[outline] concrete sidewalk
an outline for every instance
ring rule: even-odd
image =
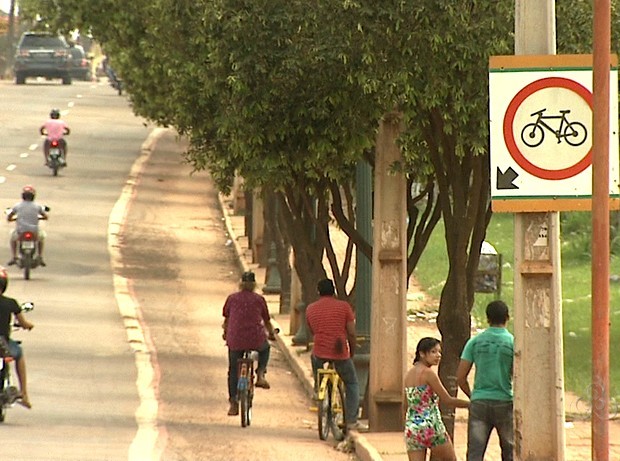
[[[278,346],[287,359],[309,397],[313,395],[312,374],[310,363],[310,351],[304,346],[295,346],[292,342],[293,335],[289,330],[290,314],[280,314],[279,295],[264,294],[269,306],[270,312],[281,328],[281,332],[277,339]],[[360,433],[354,432],[352,436],[356,454],[361,461],[406,461],[407,457],[402,432],[377,433],[373,432]],[[231,245],[234,245],[242,270],[251,270],[255,272],[259,285],[265,281],[266,270],[253,263],[244,228],[244,217],[234,215],[231,199],[220,196]],[[566,449],[564,461],[585,461],[591,459],[591,426],[589,420],[577,420],[566,423]],[[458,460],[465,461],[467,434],[467,410],[457,409],[454,442]],[[620,461],[620,421],[616,420],[610,422],[610,460]],[[410,322],[408,329],[408,356],[413,358],[418,338],[427,334],[415,333],[419,328],[415,322]],[[501,459],[497,438],[493,432],[484,461],[497,461]],[[344,237],[342,242],[334,244],[337,252],[339,247],[344,249],[346,243]],[[316,412],[308,417],[315,422]]]

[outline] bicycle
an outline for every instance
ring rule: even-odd
[[[345,405],[345,397],[344,384],[334,367],[333,362],[329,361],[317,370],[318,389],[317,394],[318,416],[318,426],[319,436],[321,440],[327,440],[330,432],[333,434],[334,439],[340,441],[344,439],[346,430]]]
[[[255,375],[255,370],[254,363],[257,353],[250,350],[246,350],[238,361],[237,401],[239,401],[241,421],[241,426],[246,427],[251,424],[252,408],[252,404],[254,395]]]
[[[252,406],[256,384],[256,373],[255,362],[258,361],[258,352],[254,350],[244,350],[241,357],[237,361],[238,368],[237,389],[237,401],[239,404],[239,411],[241,419],[241,426],[246,427],[251,424],[252,414]],[[275,341],[275,335],[279,333],[280,328],[274,328],[274,336],[267,337],[271,341]]]
[[[545,133],[544,129],[550,131],[556,136],[558,144],[561,142],[562,138],[570,145],[574,147],[579,146],[585,142],[588,134],[585,126],[579,122],[569,122],[566,115],[572,111],[568,110],[560,110],[560,115],[542,115],[546,110],[545,108],[531,114],[532,117],[536,116],[536,121],[525,125],[521,133],[521,138],[525,145],[532,148],[537,147],[544,141]],[[560,125],[556,131],[544,121],[547,120],[556,120],[560,119]]]

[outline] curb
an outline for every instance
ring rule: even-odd
[[[303,387],[307,395],[312,398],[314,391],[312,383],[309,382],[305,375],[304,371],[297,362],[293,356],[291,351],[280,335],[276,335],[276,343],[290,365]],[[227,209],[221,194],[218,194],[218,199],[224,218],[227,234],[233,245],[237,256],[237,261],[242,272],[248,271],[250,269],[243,257],[244,252],[239,243],[238,238],[235,234],[229,216]],[[272,322],[277,323],[273,318]]]
[[[276,343],[294,372],[308,397],[312,398],[314,394],[314,388],[313,384],[310,380],[294,355],[296,353],[284,340],[280,335],[276,335]],[[353,441],[354,451],[360,461],[383,461],[383,458],[376,448],[369,442],[365,436],[356,431],[351,431],[350,436]],[[234,231],[226,205],[221,194],[218,193],[218,199],[223,216],[228,236],[234,246],[240,270],[243,272],[250,270],[250,268],[245,261],[243,249],[239,243],[238,238]],[[275,319],[271,319],[275,326],[277,326]]]

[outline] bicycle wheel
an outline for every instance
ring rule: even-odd
[[[587,129],[582,123],[578,122],[572,122],[566,126],[564,132],[564,136],[565,140],[569,145],[574,146],[578,146],[582,144],[586,141],[587,137]]]
[[[249,391],[246,389],[239,392],[239,399],[241,422],[241,426],[246,427],[250,425],[251,419],[251,404],[250,400]]]
[[[331,429],[331,393],[331,383],[327,381],[324,397],[317,402],[318,406],[318,426],[319,436],[321,440],[327,440],[329,433]]]
[[[330,414],[331,418],[331,430],[334,437],[337,441],[344,440],[346,433],[346,423],[345,400],[345,394],[343,384],[343,382],[339,380],[337,385],[333,392],[330,392],[331,398]]]
[[[521,133],[521,138],[524,144],[528,146],[533,148],[539,146],[543,142],[544,138],[544,132],[543,128],[539,125],[535,123],[526,124]]]

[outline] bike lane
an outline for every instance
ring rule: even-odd
[[[255,399],[252,426],[242,430],[238,417],[227,417],[226,372],[226,349],[221,336],[221,309],[226,296],[237,289],[239,270],[238,258],[229,245],[217,192],[205,172],[190,176],[191,168],[182,163],[181,153],[186,146],[171,132],[163,132],[139,167],[139,173],[130,177],[131,191],[126,193],[125,205],[117,215],[110,233],[118,235],[110,247],[117,246],[118,258],[114,258],[118,300],[130,343],[134,346],[139,377],[137,381],[141,402],[136,418],[139,428],[132,447],[150,455],[149,460],[275,460],[352,460],[355,456],[334,450],[332,444],[318,441],[315,423],[316,416],[309,411],[310,402],[280,349],[273,346],[268,377],[273,387],[268,391],[258,390]]]

